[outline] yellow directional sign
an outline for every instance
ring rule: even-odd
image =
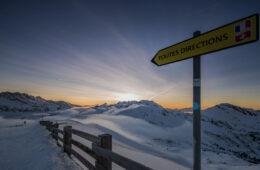
[[[152,62],[159,66],[186,59],[191,57],[208,53],[228,48],[256,41],[259,39],[258,29],[258,14],[250,16],[231,23],[198,36],[194,38],[189,39],[179,43],[163,49],[157,52],[157,53],[152,60]]]

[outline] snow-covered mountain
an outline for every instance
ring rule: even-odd
[[[116,104],[109,105],[105,103],[106,104],[98,105],[94,106],[87,109],[83,109],[79,108],[81,116],[85,115],[94,114],[103,114],[117,116],[126,116],[144,120],[152,124],[164,127],[175,127],[179,125],[184,122],[183,116],[187,115],[185,113],[181,113],[177,111],[166,109],[154,102],[152,101],[142,100],[140,101],[127,101],[119,102]],[[181,114],[182,116],[178,115]]]
[[[0,111],[17,111],[21,112],[30,111],[56,111],[50,112],[49,120],[58,121],[70,123],[79,128],[95,134],[97,130],[103,133],[109,133],[113,135],[113,139],[142,151],[157,155],[190,167],[192,163],[183,163],[183,160],[190,162],[192,161],[192,114],[188,113],[184,113],[179,110],[166,109],[152,101],[143,100],[137,101],[120,102],[116,104],[108,104],[98,105],[91,107],[82,107],[70,108],[74,105],[61,101],[57,102],[46,100],[40,97],[34,97],[26,94],[5,92],[0,94]],[[202,111],[201,124],[202,141],[201,145],[202,151],[202,163],[204,167],[220,166],[230,166],[234,165],[251,167],[253,165],[260,164],[260,112],[255,110],[244,108],[229,104],[220,104]]]
[[[211,153],[217,155],[222,154],[233,157],[236,159],[241,159],[249,163],[258,164],[260,163],[260,113],[257,111],[229,104],[220,104],[202,111],[201,123],[202,127],[202,149],[203,153]],[[98,117],[88,117],[83,123],[92,123],[98,122],[97,119],[102,119],[103,122],[108,121],[112,122],[121,128],[128,130],[125,126],[138,126],[141,128],[137,131],[133,132],[142,134],[141,125],[136,124],[129,119],[126,119],[125,116],[141,120],[143,120],[151,124],[165,129],[165,131],[170,129],[173,134],[167,137],[153,134],[151,132],[151,140],[153,140],[163,147],[163,145],[169,150],[176,150],[176,147],[185,148],[192,147],[192,114],[180,112],[179,110],[174,110],[166,109],[159,105],[151,101],[142,100],[138,102],[139,101],[120,102],[116,104],[110,105],[105,104],[89,108],[80,112],[81,119],[84,119],[84,115],[103,114]],[[218,163],[225,163],[226,159],[221,162]],[[121,121],[126,121],[124,125]],[[124,116],[123,118],[119,116]],[[90,120],[95,118],[95,120]],[[120,120],[115,120],[120,118]]]
[[[65,109],[71,108],[73,105],[69,103],[62,101],[56,101],[46,100],[38,96],[36,97],[24,93],[14,92],[16,93],[7,92],[4,92],[0,93],[0,111],[4,111],[21,112],[40,111],[51,111]]]
[[[202,112],[202,131],[203,129],[202,138],[202,150],[207,151],[214,152],[218,154],[221,153],[232,155],[252,163],[260,163],[260,112],[249,109],[243,108],[229,104],[220,104],[207,109]]]

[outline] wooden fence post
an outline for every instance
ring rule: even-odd
[[[57,128],[58,130],[59,125],[60,124],[56,123],[52,125],[52,137],[56,140],[58,140],[58,133]]]
[[[52,122],[48,121],[47,122],[46,128],[49,132],[50,131],[52,124]]]
[[[72,146],[71,142],[72,136],[72,126],[66,126],[63,128],[64,136],[63,135],[64,144],[63,142],[64,152],[65,152],[69,155],[71,154],[71,150]]]
[[[112,151],[112,135],[108,134],[102,134],[104,135],[100,135],[98,136],[99,140],[99,143],[97,145],[105,149]],[[107,170],[112,170],[112,162],[101,156],[98,156],[97,159],[96,164],[96,168],[98,169],[105,168]]]
[[[49,121],[46,121],[45,124],[46,129],[48,130]]]
[[[43,126],[46,126],[47,121],[42,121],[39,123]]]

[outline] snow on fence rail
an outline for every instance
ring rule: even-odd
[[[128,170],[152,170],[152,169],[118,154],[112,151],[112,136],[108,134],[105,134],[97,136],[80,131],[72,128],[72,126],[65,126],[62,131],[59,128],[59,124],[48,121],[40,121],[40,125],[46,126],[46,129],[50,131],[53,138],[57,140],[57,145],[60,146],[58,141],[62,141],[64,150],[68,155],[73,155],[86,167],[91,170],[112,170],[112,162],[113,162],[124,168]],[[96,160],[94,166],[86,159],[76,151],[72,149],[72,145],[76,146]],[[72,138],[72,134],[79,136],[87,140],[92,142],[92,149],[73,139]],[[63,134],[63,139],[58,134],[58,133]]]

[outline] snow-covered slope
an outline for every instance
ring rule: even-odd
[[[236,106],[229,104],[221,104],[214,107],[207,109],[203,111],[202,122],[202,128],[203,132],[202,137],[202,150],[207,151],[214,152],[218,154],[221,153],[232,155],[252,163],[260,163],[260,113],[251,109],[247,109]]]
[[[159,146],[160,150],[166,152],[173,152],[179,151],[184,148],[188,148],[192,149],[192,114],[182,113],[178,110],[172,110],[166,109],[151,101],[142,101],[119,102],[113,105],[108,105],[106,104],[86,109],[81,109],[78,116],[74,113],[75,120],[85,124],[95,124],[106,128],[131,140],[142,141],[147,144],[158,147]],[[229,104],[220,104],[202,111],[202,150],[204,155],[215,155],[213,158],[208,158],[204,161],[211,163],[222,164],[228,164],[228,159],[237,160],[242,160],[241,164],[251,163],[256,164],[260,164],[260,113],[251,109],[243,108]],[[214,159],[216,155],[218,159]]]
[[[142,100],[138,101],[120,102],[112,105],[104,104],[91,107],[75,107],[65,110],[60,110],[48,112],[44,119],[61,123],[61,125],[71,125],[75,128],[96,135],[107,133],[113,135],[113,150],[123,155],[154,169],[168,170],[169,169],[191,169],[193,157],[192,138],[192,114],[180,112],[180,110],[174,110],[166,109],[159,105],[151,101]],[[202,111],[201,126],[202,124],[202,169],[213,170],[223,169],[238,170],[246,169],[251,170],[259,169],[260,163],[260,115],[259,111],[243,108],[229,104],[220,104]],[[32,103],[36,100],[40,102],[45,100],[40,98],[36,99],[33,96],[30,100],[26,98],[28,103]],[[8,100],[17,102],[22,99],[12,98]],[[138,154],[143,156],[136,157]],[[121,168],[114,168],[119,170]],[[149,158],[149,160],[143,161]]]
[[[36,97],[23,93],[17,93],[19,92],[14,93],[8,92],[4,92],[0,93],[0,111],[10,111],[14,112],[41,111],[51,111],[63,109],[67,109],[72,107],[72,105],[66,102],[62,101],[56,101],[46,100],[38,96]]]
[[[53,121],[68,125],[69,124],[75,128],[96,135],[107,133],[113,135],[113,150],[123,155],[154,169],[168,170],[169,169],[191,169],[193,152],[192,145],[192,114],[184,113],[179,110],[174,110],[166,109],[154,102],[145,100],[139,101],[120,102],[112,105],[104,104],[91,107],[75,107],[71,108],[72,105],[64,102],[56,102],[44,100],[40,97],[35,97],[25,94],[4,92],[6,93],[0,93],[0,115],[8,111],[51,111],[43,118]],[[223,169],[236,170],[248,169],[252,170],[259,169],[260,163],[260,112],[250,109],[243,108],[229,104],[220,104],[202,111],[201,126],[202,124],[202,169],[213,170]],[[39,119],[42,115],[32,113],[33,119]],[[20,112],[17,116],[22,119],[29,113],[22,114]],[[70,108],[65,110],[58,110],[58,109]],[[143,155],[137,157],[135,155]]]
[[[8,119],[2,118],[0,112],[0,159],[0,169],[3,170],[80,170],[81,168],[74,163],[59,147],[57,147],[55,142],[46,129],[40,126],[37,120],[15,119],[17,118]],[[22,122],[27,121],[26,125]]]
[[[183,118],[177,116],[175,112],[170,111],[151,101],[143,100],[142,100],[138,102],[134,101],[130,102],[120,102],[110,107],[111,109],[106,112],[107,114],[120,115],[128,116],[144,120],[148,122],[159,126],[166,127],[175,127],[180,125],[184,122]]]

